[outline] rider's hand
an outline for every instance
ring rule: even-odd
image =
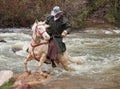
[[[64,30],[61,35],[63,36],[61,37],[65,37],[67,35],[67,31],[65,30]]]

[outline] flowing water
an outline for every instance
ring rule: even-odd
[[[50,64],[48,65],[44,64],[42,67],[43,70],[46,70],[50,72],[54,76],[53,79],[47,82],[36,87],[36,89],[120,89],[120,30],[114,30],[115,33],[108,31],[104,29],[99,30],[93,29],[95,30],[87,30],[75,32],[67,36],[64,40],[67,46],[68,53],[71,54],[69,55],[78,59],[85,64],[80,65],[71,63],[69,65],[74,68],[75,68],[76,71],[72,72],[67,72],[60,66],[56,68],[53,69]],[[15,73],[24,72],[23,66],[23,62],[27,54],[26,52],[27,46],[29,43],[31,39],[31,33],[30,29],[6,29],[10,31],[12,30],[12,32],[6,33],[0,33],[0,40],[2,39],[6,41],[6,43],[1,42],[0,45],[0,70],[6,70],[8,69],[14,71]],[[36,61],[32,61],[28,63],[29,68],[33,71],[37,71],[37,67],[38,63]],[[22,50],[18,51],[15,54],[12,50],[15,46],[22,48]]]

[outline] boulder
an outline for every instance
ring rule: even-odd
[[[12,51],[15,53],[18,51],[22,50],[23,46],[21,45],[13,45],[12,47]]]
[[[0,40],[0,42],[5,43],[7,42],[4,40]]]
[[[14,81],[13,87],[17,87],[18,85],[20,87],[27,86],[23,84],[27,84],[31,86],[37,85],[43,83],[44,83],[50,80],[52,77],[50,74],[46,73],[43,73],[46,75],[42,75],[38,72],[34,72],[36,73],[32,72],[31,74],[24,73],[16,74],[14,77],[15,83]],[[18,88],[16,89],[20,89],[22,88]],[[26,89],[26,88],[25,87],[25,89]],[[28,87],[28,89],[29,89],[29,88]]]
[[[13,72],[9,70],[2,70],[4,71],[0,71],[0,86],[1,86],[5,83],[9,81],[9,78],[10,80],[13,76]]]

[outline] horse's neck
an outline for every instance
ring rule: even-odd
[[[39,44],[41,40],[40,41],[40,37],[36,36],[35,33],[33,33],[32,38],[32,43],[35,44]]]
[[[31,43],[34,45],[46,42],[49,42],[47,40],[41,39],[41,38],[37,36],[33,36],[32,39]]]

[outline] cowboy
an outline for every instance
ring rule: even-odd
[[[69,34],[71,30],[71,26],[67,21],[63,14],[63,12],[60,8],[59,6],[55,6],[52,10],[50,16],[48,16],[45,22],[47,22],[45,23],[51,26],[47,29],[47,31],[51,38],[49,42],[49,43],[48,58],[51,59],[53,66],[54,68],[55,66],[54,61],[57,57],[57,54],[60,53],[64,53],[66,50],[66,46],[64,42],[63,41],[63,37],[64,37],[68,34]]]

